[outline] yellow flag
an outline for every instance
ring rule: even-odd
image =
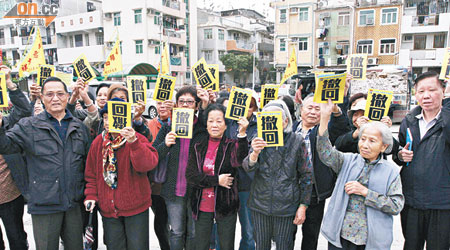
[[[40,36],[40,31],[38,27],[36,27],[36,36],[33,44],[27,55],[24,58],[19,65],[19,77],[23,77],[23,72],[36,72],[39,70],[39,66],[42,64],[46,64],[45,59],[41,35]]]
[[[439,79],[444,80],[450,80],[450,48],[447,48],[447,50],[444,56],[441,69],[440,75]]]
[[[127,84],[129,97],[128,98],[129,102],[136,104],[140,100],[146,103],[147,95],[146,97],[147,85],[147,81],[146,83],[147,78],[146,76],[136,75],[129,75],[131,76],[127,76]]]
[[[121,40],[117,39],[114,46],[111,51],[105,63],[105,65],[103,73],[105,76],[113,73],[122,71],[123,70],[121,54],[120,49],[120,41]]]
[[[39,68],[39,70],[37,76],[37,84],[38,86],[42,86],[46,79],[50,77],[55,76],[55,66],[51,65],[41,65]]]
[[[163,52],[161,56],[161,65],[160,70],[161,70],[160,74],[169,74],[170,72],[170,60],[169,49],[166,43],[164,46]]]
[[[371,120],[375,121],[379,121],[381,120],[383,116],[387,116],[388,115],[389,107],[390,107],[393,96],[393,91],[389,91],[373,89],[369,89],[368,93],[367,98],[366,106],[364,116],[368,117]]]
[[[319,103],[327,103],[328,99],[331,99],[335,103],[343,103],[344,93],[346,81],[346,73],[341,74],[331,75],[321,75],[317,76],[316,87],[314,95],[314,102]]]
[[[1,72],[0,73],[0,107],[8,107],[8,98],[6,82],[6,78],[5,73]]]
[[[226,111],[225,118],[229,119],[236,120],[238,121],[240,117],[247,117],[247,116],[251,101],[253,92],[251,90],[239,88],[233,86],[231,91],[229,100]]]
[[[131,103],[126,102],[114,101],[109,101],[107,102],[108,108],[108,124],[109,132],[119,133],[124,127],[131,127]]]
[[[295,75],[298,74],[297,65],[297,59],[295,51],[295,48],[293,48],[292,51],[289,61],[282,79],[280,83],[281,86],[286,80]]]
[[[181,108],[174,108],[173,110],[172,121],[172,131],[176,133],[178,138],[184,138],[191,139],[192,137],[193,129],[194,111],[193,109]]]
[[[271,147],[282,146],[284,145],[282,117],[282,111],[269,111],[265,112],[256,112],[257,124],[257,129],[258,137],[262,138],[267,144],[266,148],[267,147]]]
[[[82,77],[86,84],[91,80],[95,78],[96,76],[95,72],[90,65],[85,55],[83,53],[81,56],[74,61],[73,66],[76,72],[78,77]]]

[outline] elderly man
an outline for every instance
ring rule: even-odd
[[[83,197],[84,185],[84,171],[86,158],[89,147],[89,133],[87,128],[66,109],[69,96],[66,85],[58,78],[52,77],[43,82],[41,98],[45,107],[45,111],[35,116],[21,119],[16,125],[6,132],[4,127],[0,127],[0,154],[8,154],[22,152],[26,157],[28,176],[28,190],[30,198],[28,204],[28,212],[32,215],[33,231],[36,245],[36,249],[57,250],[60,235],[64,242],[64,249],[82,249],[82,237],[83,233],[81,211],[79,203]]]
[[[11,154],[9,155],[0,155],[0,217],[3,222],[8,240],[10,249],[28,249],[27,242],[27,235],[24,230],[23,222],[24,202],[24,198],[21,194],[26,195],[26,179],[24,175],[25,171],[24,168],[25,164],[20,154]],[[21,90],[11,81],[10,70],[7,66],[1,65],[0,68],[1,72],[5,73],[6,79],[6,85],[9,91],[9,96],[12,103],[14,105],[9,116],[2,117],[2,113],[0,112],[0,121],[5,129],[9,129],[22,118],[31,115],[31,107],[27,99]],[[0,228],[0,249],[4,249],[5,246]]]
[[[415,82],[415,95],[419,105],[409,113],[401,123],[399,135],[399,144],[404,147],[394,158],[397,164],[402,166],[401,176],[403,185],[403,191],[405,198],[405,206],[401,214],[401,220],[403,232],[405,239],[404,249],[413,250],[423,249],[425,241],[428,249],[443,249],[448,250],[450,246],[450,126],[450,105],[442,106],[444,94],[444,85],[439,79],[439,74],[432,72],[427,72],[418,76]]]

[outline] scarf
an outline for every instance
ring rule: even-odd
[[[117,160],[115,154],[116,151],[122,147],[126,143],[126,139],[120,134],[116,138],[112,140],[112,135],[104,130],[102,134],[103,138],[102,148],[103,164],[103,178],[107,185],[113,189],[117,189],[118,177],[117,164]]]

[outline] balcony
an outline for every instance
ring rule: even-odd
[[[184,72],[186,71],[186,58],[183,54],[182,56],[171,56],[170,58],[170,62],[171,66],[170,67],[171,71]]]
[[[450,13],[442,13],[437,15],[423,16],[403,16],[402,18],[401,33],[404,34],[427,33],[448,32],[450,24]]]
[[[440,67],[444,56],[446,52],[446,48],[439,48],[437,49],[413,50],[405,49],[401,49],[399,53],[399,64],[403,66],[410,66],[410,61],[412,58],[413,67]]]
[[[159,10],[164,14],[179,18],[186,18],[186,5],[183,1],[177,0],[160,0],[160,2],[153,0],[149,0],[151,1],[147,1],[148,5],[157,10]]]
[[[20,38],[18,36],[14,36],[16,37],[4,38],[0,39],[0,45],[2,45],[2,49],[6,50],[7,49],[17,49],[21,46],[20,42]],[[3,44],[2,42],[3,39]]]
[[[163,35],[163,41],[167,41],[171,44],[176,44],[185,46],[186,44],[186,33],[183,31],[182,30],[178,31],[172,31],[165,29],[164,28]]]
[[[103,62],[105,59],[104,51],[103,49],[103,45],[96,45],[94,46],[88,46],[69,48],[58,48],[58,60],[59,64],[71,64],[82,54],[86,55],[87,59],[90,63],[99,62]]]
[[[227,40],[226,43],[226,47],[227,51],[234,52],[250,53],[254,53],[253,45],[242,42],[241,42],[234,40]]]
[[[55,23],[56,33],[69,33],[79,31],[85,31],[94,29],[98,29],[103,27],[103,22],[102,11],[92,11],[94,12],[89,12],[72,15],[67,16],[59,17],[55,19]]]
[[[274,44],[272,43],[260,42],[262,43],[258,43],[258,50],[261,51],[266,51],[273,52],[274,50]]]

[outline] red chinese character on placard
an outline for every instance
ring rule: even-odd
[[[38,58],[38,51],[34,51],[33,56],[34,58]]]
[[[28,63],[31,63],[32,59],[33,58],[29,58],[28,61]]]
[[[28,67],[28,66],[29,65],[26,64],[22,65],[22,69],[21,67],[22,71],[27,71]]]
[[[114,54],[111,54],[110,56],[110,60],[113,61],[115,60],[115,58]]]

